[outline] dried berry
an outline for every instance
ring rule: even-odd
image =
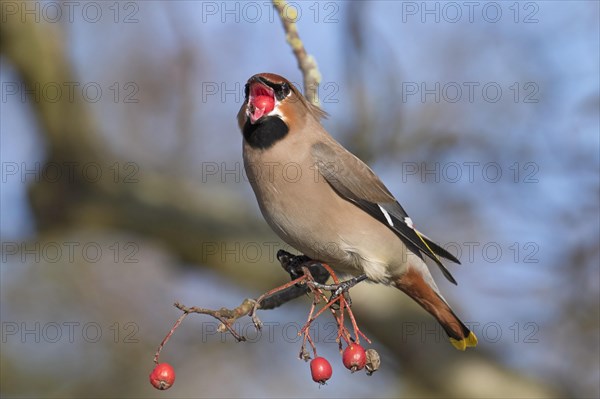
[[[367,361],[366,366],[367,375],[371,375],[376,371],[379,369],[381,362],[380,357],[377,351],[373,349],[368,349],[366,352]]]

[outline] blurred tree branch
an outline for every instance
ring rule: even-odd
[[[65,229],[80,225],[89,225],[101,228],[117,228],[134,231],[161,239],[179,255],[182,261],[220,267],[221,272],[242,275],[249,269],[226,264],[217,253],[210,255],[198,249],[202,242],[254,242],[258,239],[268,241],[273,237],[261,223],[248,216],[236,221],[212,209],[210,204],[197,204],[183,199],[197,197],[196,192],[191,192],[186,181],[145,170],[140,171],[140,178],[133,184],[108,178],[93,182],[78,173],[72,174],[68,169],[74,165],[98,164],[105,171],[114,164],[123,165],[128,162],[111,155],[102,141],[99,122],[81,96],[81,91],[75,90],[72,98],[63,97],[58,101],[49,101],[42,95],[32,97],[31,104],[47,145],[46,165],[62,168],[61,176],[70,176],[53,182],[41,178],[29,187],[29,197],[39,232]],[[55,23],[37,23],[33,20],[23,21],[19,18],[8,18],[0,26],[0,51],[14,66],[27,88],[37,90],[49,83],[59,84],[78,81],[67,57],[63,25]],[[236,231],[237,236],[232,236],[231,231]]]

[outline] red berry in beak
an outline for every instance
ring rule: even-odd
[[[275,102],[273,90],[261,83],[255,83],[250,86],[248,107],[249,111],[250,122],[253,124],[259,119],[273,110],[275,106]]]

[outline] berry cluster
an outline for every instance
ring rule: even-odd
[[[174,305],[183,312],[159,346],[154,358],[155,366],[150,375],[150,382],[157,389],[164,390],[170,388],[175,380],[175,373],[173,367],[166,363],[159,363],[159,356],[164,346],[188,314],[195,313],[206,314],[216,318],[221,322],[220,331],[228,331],[239,341],[246,341],[245,337],[241,335],[234,329],[232,324],[237,318],[247,315],[251,317],[257,329],[260,329],[262,324],[258,318],[256,312],[265,298],[291,288],[304,286],[313,299],[305,325],[300,329],[299,334],[303,337],[299,357],[307,361],[311,359],[307,346],[311,349],[314,357],[310,363],[311,375],[313,380],[321,385],[326,383],[332,376],[332,367],[328,360],[323,357],[318,356],[315,343],[310,333],[310,328],[313,322],[325,312],[330,312],[338,325],[337,339],[344,366],[353,373],[365,368],[369,376],[379,368],[380,360],[378,353],[373,349],[365,350],[360,344],[361,337],[369,343],[372,342],[360,331],[350,306],[351,302],[348,294],[349,288],[366,278],[355,278],[341,283],[332,269],[326,264],[322,262],[322,266],[333,280],[334,284],[328,285],[317,282],[308,267],[301,267],[301,274],[288,283],[274,289],[264,294],[256,300],[246,300],[237,308],[231,310],[224,308],[213,310],[195,307],[189,308],[178,303]],[[347,329],[345,321],[350,321],[351,329]],[[326,296],[324,291],[332,291],[331,297]],[[345,342],[346,348],[342,351]]]
[[[363,347],[357,343],[350,343],[342,353],[342,361],[345,367],[353,373],[366,367],[368,375],[370,375],[379,367],[379,357],[376,351],[372,349],[365,351]],[[332,367],[328,360],[323,357],[317,357],[310,362],[312,380],[320,384],[324,384],[332,377]]]
[[[367,371],[370,376],[377,366],[373,367],[373,360],[367,365],[368,354],[371,350],[375,354],[377,353],[371,349],[366,352],[361,345],[353,343],[346,347],[342,355],[342,361],[345,367],[353,373],[367,367]],[[152,371],[149,377],[151,383],[154,388],[161,390],[169,389],[173,384],[175,380],[175,372],[172,366],[167,363],[158,363]],[[322,385],[326,383],[331,377],[333,372],[332,367],[328,360],[323,357],[316,357],[310,363],[311,376],[314,381]]]

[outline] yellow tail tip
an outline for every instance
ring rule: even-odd
[[[453,346],[457,349],[463,351],[465,351],[467,347],[475,347],[479,341],[473,332],[470,332],[468,336],[468,337],[465,338],[460,340],[453,339],[455,338],[450,338],[450,341]]]

